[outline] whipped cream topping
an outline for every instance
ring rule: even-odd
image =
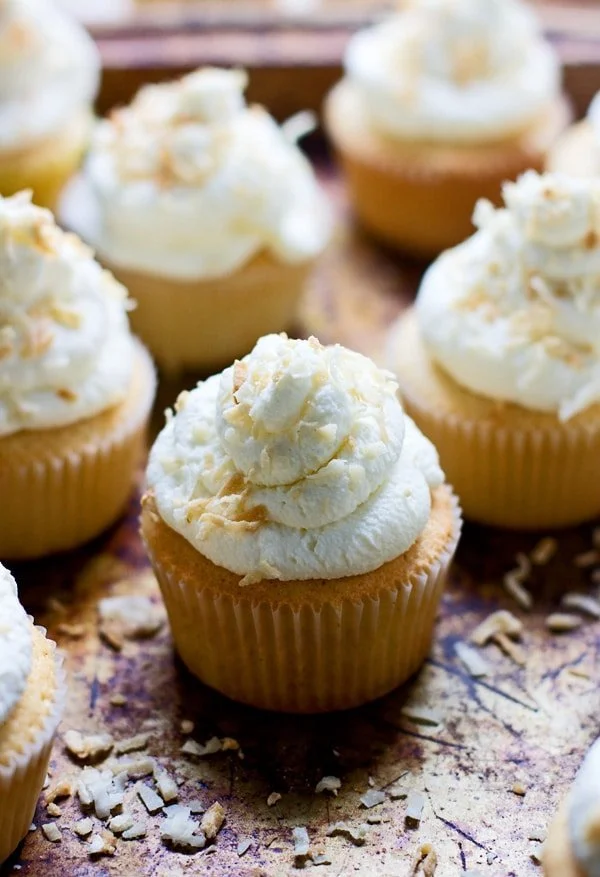
[[[600,180],[580,180],[556,174],[539,175],[532,171],[503,187],[505,209],[494,209],[489,202],[479,201],[473,219],[480,230],[459,247],[444,253],[424,276],[416,305],[421,333],[432,357],[464,388],[492,399],[516,403],[530,410],[556,413],[563,422],[600,401]]]
[[[582,764],[571,791],[569,803],[568,822],[574,856],[586,877],[600,877],[600,738],[592,746]]]
[[[32,624],[18,599],[16,582],[10,572],[0,563],[0,726],[5,722],[24,693],[31,668],[32,654]]]
[[[126,290],[94,260],[92,253],[76,236],[65,233],[56,226],[51,213],[31,204],[29,193],[21,193],[10,198],[0,198],[0,436],[26,429],[39,429],[66,425],[101,412],[122,400],[128,392],[133,371],[134,348],[126,314]]]
[[[415,542],[429,520],[432,489],[444,482],[435,449],[402,411],[391,374],[380,370],[369,360],[340,346],[322,347],[316,339],[297,341],[282,335],[264,336],[248,356],[179,397],[176,414],[167,421],[151,452],[147,478],[162,519],[215,564],[246,577],[246,582],[264,579],[293,580],[347,576],[367,572],[404,553]]]
[[[301,262],[315,257],[327,244],[331,227],[330,209],[309,164],[296,145],[261,107],[247,107],[243,94],[248,79],[242,71],[205,68],[174,82],[143,87],[130,106],[115,112],[98,126],[82,179],[67,194],[63,203],[64,219],[114,265],[185,280],[226,275],[239,268],[262,250],[285,262]]]
[[[408,0],[402,10],[380,23],[355,35],[348,46],[345,57],[346,74],[362,95],[365,110],[376,128],[392,137],[449,141],[492,140],[511,136],[523,130],[545,111],[560,92],[560,67],[558,59],[550,45],[544,41],[532,11],[518,0]]]
[[[100,59],[95,45],[83,28],[49,0],[1,0],[0,5],[0,149],[18,148],[58,131],[72,116],[93,102],[98,88],[100,71]]]

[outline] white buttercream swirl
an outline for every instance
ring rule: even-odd
[[[587,754],[575,780],[570,796],[568,814],[568,823],[574,856],[586,877],[600,877],[600,740],[597,740]]]
[[[5,722],[23,695],[31,669],[32,655],[32,624],[18,599],[16,582],[10,572],[0,563],[0,726]]]
[[[331,212],[308,161],[263,108],[246,106],[243,94],[248,79],[242,71],[207,68],[194,72],[177,82],[143,87],[129,107],[119,110],[98,126],[82,178],[63,199],[64,219],[114,265],[185,280],[225,275],[234,271],[264,249],[285,262],[301,262],[315,257],[326,245],[331,229]]]
[[[523,130],[547,109],[560,92],[560,65],[554,50],[543,38],[531,10],[518,0],[410,0],[401,11],[375,26],[358,33],[350,42],[345,57],[346,74],[363,96],[365,109],[377,129],[394,137],[450,141],[491,140],[511,136]]]
[[[588,108],[587,114],[586,118],[592,129],[598,150],[599,156],[600,158],[600,92],[598,92],[592,100]]]
[[[495,210],[489,202],[478,202],[474,219],[479,231],[458,247],[443,254],[428,271],[423,280],[416,304],[421,333],[432,357],[463,387],[490,398],[519,404],[527,409],[556,413],[564,421],[600,401],[600,180],[580,180],[556,174],[539,175],[532,171],[504,187],[505,209]]]
[[[39,429],[62,426],[96,414],[121,401],[127,394],[133,372],[134,348],[126,314],[126,290],[94,260],[92,253],[76,236],[65,233],[57,227],[50,212],[32,205],[27,192],[8,198],[0,198],[0,436],[26,429]]]
[[[56,132],[75,114],[92,103],[98,89],[100,70],[99,54],[92,40],[80,25],[48,0],[1,0],[0,5],[0,149],[17,148]]]
[[[314,339],[303,341],[290,340],[284,335],[263,336],[249,356],[180,397],[176,411],[157,439],[150,456],[148,478],[161,518],[214,563],[250,580],[334,578],[368,572],[407,551],[425,527],[431,510],[431,490],[444,481],[435,449],[403,413],[391,375],[378,369],[371,361],[340,346],[323,347]]]

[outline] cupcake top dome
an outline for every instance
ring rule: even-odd
[[[26,429],[38,429],[63,426],[96,414],[119,402],[127,393],[133,369],[134,347],[128,324],[126,290],[94,260],[92,252],[74,235],[65,233],[57,227],[50,212],[32,204],[29,193],[21,193],[9,198],[0,198],[0,437]]]
[[[575,858],[585,877],[600,877],[600,738],[593,745],[586,756],[575,780],[570,796],[568,814],[568,822],[572,846]]]
[[[331,578],[367,572],[405,552],[419,536],[429,519],[432,489],[444,482],[435,450],[403,413],[391,374],[378,369],[370,360],[340,346],[324,347],[315,339],[295,341],[283,335],[270,335],[260,339],[253,351],[234,365],[182,395],[151,453],[147,479],[161,517],[212,562],[250,580]]]
[[[28,143],[52,134],[76,112],[93,101],[99,84],[100,58],[93,41],[79,24],[64,13],[50,0],[0,0],[0,149],[20,148]]]
[[[0,563],[0,726],[5,722],[11,712],[19,701],[25,689],[31,668],[32,656],[32,624],[18,599],[16,582],[10,572]]]
[[[312,258],[324,248],[330,234],[331,214],[310,165],[294,143],[263,108],[245,104],[246,75],[243,71],[204,68],[173,82],[143,87],[129,106],[116,111],[98,126],[78,191],[89,206],[84,226],[80,217],[80,201],[65,199],[66,218],[106,259],[119,266],[185,280],[219,276],[231,273],[262,251],[291,264]]]
[[[345,61],[346,73],[360,90],[374,125],[383,131],[401,138],[418,138],[448,141],[491,140],[520,132],[551,104],[560,91],[560,67],[555,53],[542,37],[536,20],[530,9],[520,0],[405,0],[397,13],[380,23],[357,34],[348,45]]]
[[[514,402],[532,410],[554,412],[564,421],[600,401],[600,180],[580,180],[556,174],[540,175],[532,171],[503,187],[505,206],[497,210],[487,201],[479,201],[473,219],[480,230],[463,244],[443,254],[426,273],[417,300],[417,312],[424,340],[433,358],[458,382],[472,391],[497,400]]]

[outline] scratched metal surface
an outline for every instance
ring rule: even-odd
[[[548,634],[543,621],[566,589],[589,588],[589,572],[573,567],[572,556],[591,546],[591,526],[561,534],[558,557],[534,573],[535,606],[527,615],[516,609],[500,588],[501,575],[512,566],[516,550],[530,550],[537,538],[467,527],[442,607],[431,657],[414,681],[380,701],[346,714],[303,718],[264,714],[231,703],[196,683],[175,659],[167,627],[153,638],[115,652],[98,638],[96,601],[110,593],[142,593],[160,601],[137,535],[137,501],[133,501],[125,520],[93,545],[73,555],[15,569],[27,607],[66,651],[71,686],[67,712],[61,729],[107,730],[118,739],[147,729],[153,735],[147,751],[181,782],[181,800],[222,801],[228,817],[211,854],[187,855],[169,850],[160,843],[159,817],[150,817],[147,839],[119,843],[115,856],[94,861],[69,826],[82,815],[75,801],[61,802],[62,843],[50,844],[35,830],[0,875],[97,877],[201,873],[218,877],[273,877],[295,873],[291,828],[306,825],[314,851],[323,848],[332,862],[320,869],[331,876],[409,877],[421,843],[432,842],[439,859],[436,877],[452,877],[470,869],[494,877],[528,877],[541,873],[530,854],[571,781],[585,749],[599,732],[599,623],[587,623],[578,631],[560,636]],[[376,354],[382,352],[383,328],[409,298],[420,273],[420,266],[407,266],[343,228],[318,277],[304,309],[305,329]],[[475,682],[458,663],[453,650],[487,614],[499,607],[510,608],[525,621],[526,667],[519,667],[493,646],[486,649],[491,675]],[[382,789],[404,774],[400,783],[427,795],[420,827],[405,826],[405,800],[390,800],[368,812],[358,802],[371,783]],[[203,743],[213,735],[237,738],[246,758],[228,752],[194,760],[180,754],[182,719],[195,721],[194,738]],[[357,847],[344,837],[325,837],[327,825],[342,820],[356,826],[376,813],[383,821],[370,825],[365,846]],[[401,714],[407,699],[441,709],[442,725],[433,729],[414,724]],[[80,769],[66,755],[59,735],[52,763],[52,776],[77,775]],[[314,794],[315,783],[324,775],[340,776],[343,785],[337,798]],[[85,626],[80,640],[61,636],[58,625],[64,621]],[[157,411],[172,400],[175,387],[163,385]],[[240,858],[235,851],[240,838],[252,838],[253,846]],[[342,193],[334,178],[327,181],[343,215]],[[127,697],[126,707],[110,705],[115,692]],[[35,822],[52,821],[40,803]],[[268,808],[267,796],[276,790],[283,798]],[[516,781],[527,789],[524,798],[511,792]],[[589,679],[569,673],[572,666],[588,673]]]

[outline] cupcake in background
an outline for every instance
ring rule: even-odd
[[[120,515],[131,493],[134,476],[144,448],[146,426],[155,390],[155,374],[149,355],[129,332],[127,291],[94,260],[92,252],[73,235],[64,233],[55,224],[51,212],[32,205],[27,192],[0,201],[0,558],[28,558],[74,547],[97,535]]]
[[[474,218],[479,231],[462,245],[443,254],[426,272],[414,306],[392,329],[389,360],[397,375],[406,411],[437,446],[445,473],[459,495],[466,516],[483,523],[518,528],[541,528],[570,525],[596,517],[600,512],[600,481],[597,474],[600,455],[600,182],[529,172],[504,187],[505,208],[496,210],[488,201],[479,203]]]
[[[92,116],[91,108],[99,85],[100,59],[95,45],[84,29],[49,0],[1,0],[0,5],[0,195],[11,195],[23,189],[32,189],[35,203],[53,208],[60,191],[79,165],[90,135]]]
[[[15,580],[8,570],[0,565],[0,865],[7,859],[30,830],[37,801],[46,777],[53,739],[62,715],[66,691],[66,683],[61,660],[55,649],[55,644],[46,638],[43,629],[36,628],[19,602]]]
[[[482,196],[499,203],[502,181],[515,178],[528,168],[542,170],[548,149],[571,118],[568,106],[561,92],[560,65],[555,52],[543,37],[532,11],[520,0],[407,0],[395,15],[353,36],[345,55],[345,77],[326,99],[326,127],[341,161],[356,214],[365,228],[385,242],[418,255],[430,256],[458,243],[473,232],[471,217],[477,199]]]
[[[559,138],[549,153],[547,164],[547,169],[552,172],[558,172],[580,177],[600,176],[600,91],[592,101],[588,109],[586,118],[570,126]]]
[[[93,245],[101,259],[127,287],[137,304],[131,322],[164,370],[174,372],[187,368],[213,370],[248,352],[260,335],[292,325],[296,307],[317,256],[327,244],[331,226],[330,208],[306,158],[263,108],[245,104],[246,73],[206,67],[175,82],[143,87],[130,106],[116,111],[99,125],[82,175],[67,191],[62,205],[63,221]]]
[[[542,861],[544,877],[598,877],[600,873],[600,740],[598,738],[590,749],[584,760],[568,795],[548,829],[548,834],[544,846]]]
[[[294,341],[281,334],[263,337],[247,357],[180,396],[151,452],[140,528],[167,607],[176,647],[187,666],[205,683],[232,698],[262,708],[294,712],[321,712],[352,707],[383,695],[417,671],[429,651],[437,607],[459,535],[460,517],[456,501],[444,480],[435,449],[403,413],[392,377],[361,355],[339,346],[322,347],[316,339]]]

